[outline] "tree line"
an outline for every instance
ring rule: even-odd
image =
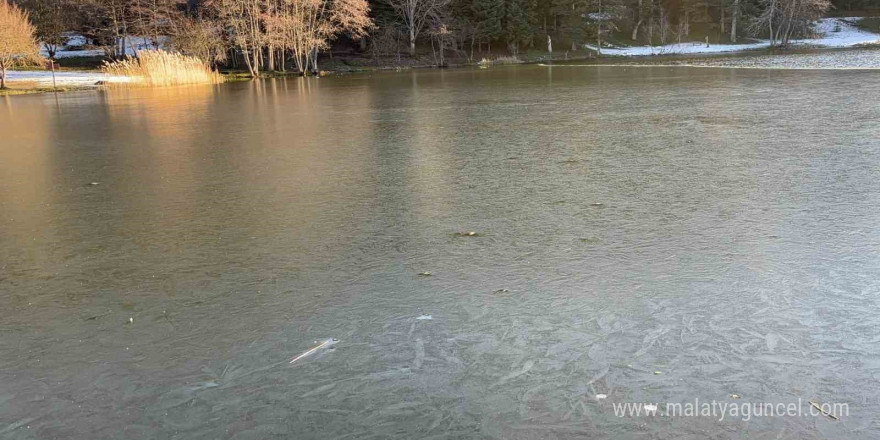
[[[794,38],[810,36],[813,22],[834,7],[852,9],[876,7],[875,0],[198,0],[10,0],[28,12],[46,51],[52,56],[65,42],[65,32],[76,31],[95,41],[113,58],[128,56],[130,39],[135,35],[157,46],[166,45],[214,66],[222,64],[246,68],[254,77],[265,71],[294,69],[302,73],[319,71],[319,54],[335,47],[369,56],[419,57],[419,48],[471,59],[480,54],[505,52],[515,56],[524,50],[548,50],[551,45],[559,51],[580,51],[588,44],[599,51],[608,44],[661,45],[691,39],[696,34],[720,43],[735,43],[751,37],[768,38],[775,44],[785,45]]]

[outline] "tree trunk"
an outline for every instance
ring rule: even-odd
[[[773,29],[772,20],[769,24],[770,39],[770,43],[771,47],[775,46],[775,38],[773,33]]]
[[[737,41],[737,25],[739,14],[740,4],[740,0],[734,0],[731,20],[731,35],[730,33],[731,42],[736,43]]]
[[[124,57],[127,53],[127,35],[128,37],[127,23],[123,20],[125,20],[123,16],[122,29],[123,34],[122,39],[122,46],[123,50],[122,51]],[[137,56],[136,50],[133,56]]]
[[[409,33],[410,50],[410,54],[413,58],[415,55],[415,36],[414,29],[410,26]]]
[[[5,63],[0,62],[0,89],[6,89],[6,85],[5,82],[6,78],[6,74],[7,72]]]
[[[313,73],[317,76],[321,75],[320,74],[320,73],[318,65],[318,50],[314,49],[312,53],[312,67]]]
[[[113,42],[114,50],[113,56],[118,59],[122,51],[120,50],[119,39],[120,32],[117,14],[115,8],[111,8],[111,15],[113,30],[114,39]]]
[[[770,8],[769,29],[770,37],[770,41],[771,47],[776,45],[775,44],[775,37],[773,31],[773,17],[775,14],[775,0],[771,3]]]
[[[787,20],[783,13],[783,21],[786,27],[784,33],[783,31],[782,45],[786,46],[789,44],[791,36],[794,30],[793,24],[795,20],[796,9],[800,5],[797,4],[788,6],[789,12]],[[787,23],[784,22],[787,21]]]
[[[642,22],[640,18],[633,30],[631,38],[632,41],[637,41],[638,37],[638,32]]]
[[[304,49],[300,48],[295,53],[295,59],[297,64],[297,68],[301,76],[307,76],[308,74],[309,61],[310,57],[308,53],[303,53]]]
[[[690,27],[689,26],[689,11],[686,11],[685,14],[685,25],[684,30],[685,36],[689,36]]]
[[[599,0],[598,5],[599,15],[599,19],[597,27],[597,57],[601,56],[601,48],[602,40],[601,36],[602,32],[602,22],[603,18],[602,13],[602,4],[601,0]]]
[[[637,7],[637,21],[632,33],[632,41],[636,41],[638,38],[638,34],[639,28],[643,21],[642,14],[643,0],[639,0]]]
[[[250,55],[247,53],[246,48],[242,48],[243,50],[243,58],[250,73],[253,78],[259,78],[259,73],[251,61]]]
[[[50,59],[54,59],[55,56],[57,51],[57,46],[48,43],[44,43],[44,47],[46,50],[48,54]]]
[[[271,44],[268,48],[268,68],[269,70],[274,72],[276,70],[275,59],[275,53],[274,48]]]

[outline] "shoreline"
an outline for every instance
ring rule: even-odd
[[[352,65],[353,60],[338,56],[332,59],[327,70],[322,70],[318,76],[330,76],[425,69],[438,69],[489,68],[514,65],[537,65],[547,67],[679,67],[793,70],[880,70],[880,44],[863,45],[827,47],[800,45],[784,48],[756,47],[739,51],[688,53],[671,53],[628,56],[604,54],[600,57],[591,56],[592,52],[580,57],[564,56],[550,57],[533,53],[515,61],[513,57],[499,57],[500,61],[479,62],[456,60],[441,67],[430,63],[405,65],[379,64],[372,66]],[[7,90],[0,90],[0,96],[9,96],[46,93],[61,93],[107,89],[105,82],[113,79],[99,70],[72,70],[64,69],[55,72],[57,89],[53,89],[51,72],[40,70],[17,70],[7,72]],[[236,71],[222,72],[228,83],[258,79],[271,79],[301,77],[297,72],[264,72],[260,78],[253,78],[244,72]],[[797,58],[805,59],[809,58],[824,59],[828,65],[797,65]],[[851,65],[853,61],[860,61],[858,56],[850,57],[840,56],[847,53],[870,54],[870,59],[863,65]]]
[[[816,36],[812,38],[791,40],[787,46],[791,48],[847,48],[880,44],[880,35],[863,28],[858,24],[866,17],[834,17],[819,19],[815,24]],[[678,55],[701,54],[736,53],[758,49],[777,49],[769,40],[753,39],[751,43],[723,44],[712,44],[708,42],[682,42],[657,46],[635,46],[602,48],[603,55],[630,57],[661,55]],[[597,51],[598,47],[587,44],[587,48]]]
[[[557,67],[573,66],[612,67],[675,67],[774,70],[779,71],[786,70],[869,71],[880,70],[880,45],[840,48],[811,48],[801,47],[788,50],[759,50],[735,53],[713,54],[683,55],[672,57],[610,57],[601,63],[575,64],[552,64]]]

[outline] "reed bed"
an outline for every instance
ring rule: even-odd
[[[198,58],[177,53],[160,50],[141,50],[136,58],[130,56],[123,60],[105,63],[101,70],[109,76],[108,84],[115,86],[144,86],[151,87],[193,84],[216,84],[224,81],[224,77],[212,69]]]
[[[484,58],[477,64],[484,66],[493,65],[514,64],[518,64],[524,62],[515,56],[502,56],[492,59]]]

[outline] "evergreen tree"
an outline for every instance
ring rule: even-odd
[[[518,54],[520,45],[529,42],[532,37],[532,25],[530,15],[530,3],[526,0],[506,0],[504,3],[504,12],[503,21],[504,37],[511,53],[514,55]]]
[[[472,14],[475,28],[482,39],[488,42],[494,41],[501,38],[504,30],[503,26],[504,10],[504,0],[473,0],[472,5]]]
[[[589,28],[587,24],[586,17],[589,12],[590,0],[551,0],[551,11],[555,16],[557,32],[570,41],[572,50],[576,50],[578,46],[586,42],[589,34]]]

